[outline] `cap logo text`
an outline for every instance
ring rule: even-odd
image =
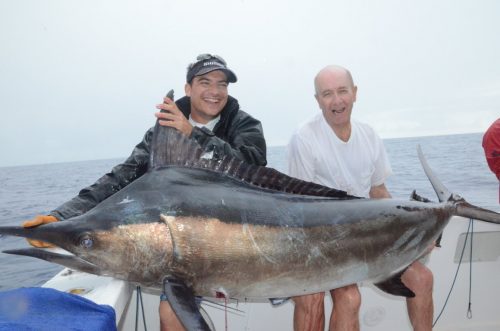
[[[223,67],[223,65],[221,63],[213,61],[208,61],[210,62],[204,62],[203,64],[204,68],[206,66],[214,66]]]

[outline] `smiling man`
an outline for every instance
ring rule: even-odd
[[[215,157],[228,154],[250,163],[260,165],[266,165],[266,146],[260,122],[241,110],[236,99],[228,95],[228,84],[237,82],[236,75],[228,68],[225,61],[219,56],[207,54],[197,56],[197,61],[189,65],[186,78],[185,90],[186,96],[175,102],[168,98],[164,98],[164,103],[157,105],[157,109],[167,111],[156,113],[161,125],[173,127],[196,140],[200,145],[213,152]]]
[[[175,102],[167,97],[155,108],[166,111],[155,114],[161,125],[173,127],[195,140],[214,158],[218,159],[225,155],[229,155],[252,164],[266,165],[266,145],[261,124],[260,122],[241,110],[237,100],[228,95],[228,84],[237,82],[237,77],[222,58],[216,55],[202,54],[197,57],[196,61],[188,66],[185,87],[186,96]],[[55,209],[48,215],[40,215],[29,221],[24,222],[23,226],[32,227],[56,221],[63,221],[85,213],[107,198],[116,193],[147,172],[150,156],[150,146],[153,134],[153,127],[146,132],[142,141],[136,146],[128,158],[90,186],[81,190],[77,196]],[[183,330],[182,326],[166,301],[162,300],[160,307],[160,322],[162,330]],[[29,241],[34,247],[49,247],[45,243],[37,241]]]
[[[315,88],[315,97],[322,112],[301,127],[290,140],[287,153],[289,175],[295,177],[345,191],[351,195],[374,199],[391,197],[385,185],[386,179],[392,172],[382,141],[371,127],[366,124],[350,119],[357,94],[357,88],[349,71],[343,67],[331,65],[324,68],[317,75],[314,82]],[[407,299],[408,313],[414,330],[427,331],[432,329],[433,306],[432,293],[433,277],[431,271],[417,260],[401,275],[401,281],[415,293],[415,297]],[[361,297],[357,284],[348,286],[330,291],[334,305],[329,324],[329,330],[355,331],[360,329],[359,320]],[[295,305],[294,316],[294,330],[324,331],[324,293],[293,297]]]

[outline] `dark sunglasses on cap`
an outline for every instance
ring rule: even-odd
[[[203,54],[197,55],[196,62],[190,63],[188,67],[188,70],[192,69],[195,65],[202,61],[208,60],[211,59],[215,59],[222,63],[225,66],[227,66],[227,64],[223,58],[221,56],[209,54],[210,53],[207,53]]]
[[[196,61],[197,59],[197,62],[206,60],[214,58],[216,59],[225,65],[227,65],[226,61],[220,56],[216,55],[208,54],[210,53],[204,53],[206,54],[201,54],[197,56]],[[193,66],[196,62],[192,64]]]

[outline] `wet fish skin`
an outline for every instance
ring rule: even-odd
[[[453,203],[435,204],[410,201],[357,199],[340,201],[322,197],[300,196],[260,189],[217,173],[199,169],[171,167],[148,173],[102,203],[92,211],[74,219],[29,229],[19,228],[19,235],[38,239],[54,243],[101,269],[101,273],[150,286],[160,287],[165,276],[183,279],[194,291],[196,295],[215,296],[218,291],[230,297],[253,298],[282,297],[314,292],[367,280],[379,281],[388,278],[417,259],[436,238],[454,211]]]

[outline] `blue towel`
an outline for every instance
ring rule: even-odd
[[[13,290],[0,292],[0,330],[38,331],[79,330],[100,330],[105,331],[112,330],[116,330],[116,323],[115,312],[112,307],[105,305],[99,305],[89,300],[82,297],[48,288],[20,288]]]

